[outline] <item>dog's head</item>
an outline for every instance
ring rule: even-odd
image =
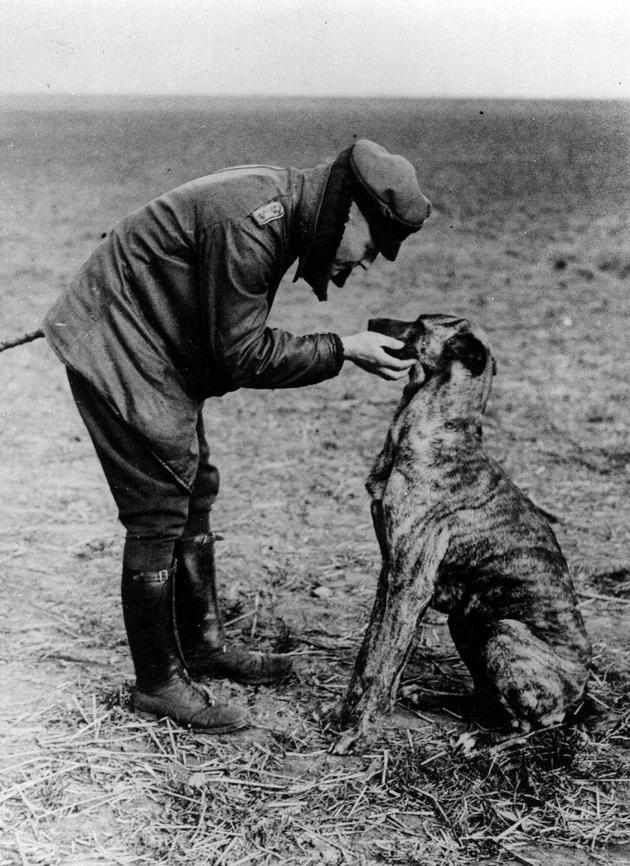
[[[410,371],[410,384],[419,387],[436,376],[445,381],[451,378],[454,364],[459,364],[471,379],[488,380],[488,393],[490,379],[496,371],[496,364],[492,355],[488,339],[482,330],[461,317],[447,314],[422,314],[413,322],[390,319],[371,319],[368,323],[368,330],[382,333],[402,341],[405,345],[399,349],[385,349],[393,356],[406,359],[413,358],[418,362]]]

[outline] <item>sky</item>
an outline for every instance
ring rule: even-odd
[[[0,0],[0,93],[214,95],[259,95],[554,98],[630,98],[630,0],[254,0]]]

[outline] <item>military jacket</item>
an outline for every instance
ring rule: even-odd
[[[237,167],[196,179],[161,196],[122,219],[108,233],[48,313],[42,326],[48,341],[63,363],[86,379],[127,423],[142,435],[157,456],[188,489],[194,478],[197,462],[196,418],[204,399],[242,388],[281,388],[305,386],[337,375],[343,363],[343,348],[337,335],[330,333],[297,336],[266,324],[281,278],[310,242],[331,164],[307,170],[261,166]]]

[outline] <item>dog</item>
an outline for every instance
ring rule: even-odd
[[[384,319],[369,320],[368,329],[402,340],[405,347],[392,353],[415,360],[387,436],[367,481],[374,526],[382,557],[382,567],[371,618],[337,719],[343,729],[355,725],[335,750],[342,754],[351,742],[367,734],[381,714],[391,709],[419,620],[429,606],[447,614],[451,637],[473,680],[476,701],[500,727],[517,734],[563,722],[583,700],[588,676],[591,650],[566,563],[548,520],[482,448],[482,419],[496,367],[485,333],[464,319],[451,315],[422,315],[413,322]]]

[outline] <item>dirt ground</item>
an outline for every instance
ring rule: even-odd
[[[276,689],[213,684],[216,696],[248,705],[255,725],[236,736],[211,738],[136,719],[128,708],[133,676],[118,603],[122,534],[103,478],[69,394],[62,369],[42,339],[0,355],[0,578],[3,600],[0,609],[0,865],[91,866],[95,864],[291,864],[630,863],[629,763],[630,603],[630,483],[629,222],[628,105],[616,104],[336,103],[211,104],[113,103],[37,104],[6,101],[0,107],[0,340],[31,330],[111,221],[167,187],[228,164],[258,161],[307,165],[338,150],[354,134],[366,135],[413,158],[436,210],[424,230],[407,243],[396,263],[378,262],[320,305],[304,284],[284,280],[270,323],[297,332],[362,330],[375,314],[414,319],[419,312],[454,311],[485,326],[499,365],[484,427],[487,447],[528,495],[555,517],[554,528],[567,558],[594,648],[591,716],[580,725],[507,748],[465,756],[455,747],[459,736],[473,728],[467,719],[428,700],[426,707],[400,708],[365,749],[343,759],[328,754],[335,736],[322,722],[322,713],[342,692],[369,613],[379,565],[363,481],[385,434],[402,385],[384,383],[348,365],[335,380],[303,390],[236,393],[206,404],[210,444],[223,479],[214,516],[223,599],[232,637],[245,645],[283,648],[294,654],[297,676]],[[421,629],[409,676],[431,693],[465,689],[468,682],[441,617],[432,613]]]

